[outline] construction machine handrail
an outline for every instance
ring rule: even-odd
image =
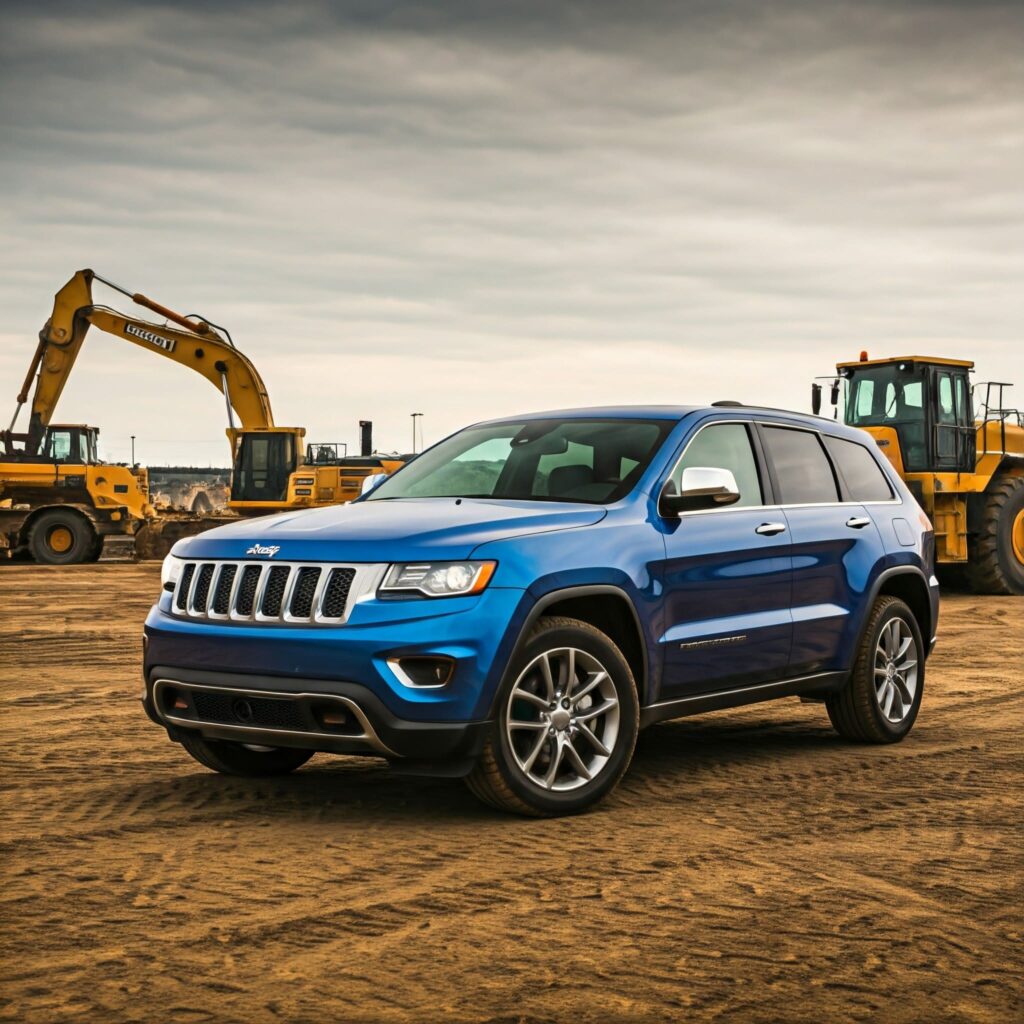
[[[978,381],[972,387],[972,405],[975,392],[983,386],[985,387],[985,399],[979,406],[983,447],[983,454],[989,454],[987,424],[991,422],[998,422],[1000,430],[1000,447],[1001,453],[1006,453],[1006,421],[1011,415],[1016,417],[1018,425],[1024,425],[1021,414],[1017,409],[1004,406],[1004,389],[1014,386],[1011,382],[989,381],[982,382]],[[998,389],[998,406],[994,407],[991,400],[993,387]]]

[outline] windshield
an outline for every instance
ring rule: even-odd
[[[674,424],[671,420],[647,420],[569,419],[514,421],[470,427],[432,447],[370,493],[366,500],[389,500],[403,498],[455,497],[574,502],[600,504],[615,502],[630,492]]]
[[[852,426],[887,425],[903,422],[923,421],[925,413],[923,396],[924,392],[924,383],[922,371],[912,368],[902,371],[896,364],[873,368],[855,369],[845,412],[845,422]]]

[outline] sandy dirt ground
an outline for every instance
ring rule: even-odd
[[[1024,790],[1024,599],[948,596],[920,720],[908,741],[892,749],[848,745],[831,733],[823,709],[794,700],[659,725],[643,735],[632,769],[612,799],[585,818],[525,821],[483,809],[458,782],[402,779],[377,761],[319,756],[293,777],[267,782],[219,778],[196,765],[143,716],[138,704],[141,621],[159,584],[157,566],[105,565],[64,569],[0,565],[0,680],[3,774],[0,1019],[22,1021],[458,1022],[479,1021],[1008,1021],[1021,1019],[1022,853]]]

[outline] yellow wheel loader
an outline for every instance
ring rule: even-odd
[[[305,428],[275,426],[267,389],[253,363],[235,347],[228,331],[196,315],[184,316],[138,293],[133,293],[88,270],[81,270],[56,294],[52,314],[42,331],[9,429],[0,433],[0,547],[26,550],[39,561],[69,563],[97,558],[105,535],[137,535],[137,548],[146,557],[159,557],[178,537],[220,524],[223,518],[189,519],[161,517],[149,503],[146,471],[102,463],[96,458],[96,427],[61,427],[51,424],[52,415],[91,326],[200,373],[225,396],[233,471],[228,509],[237,515],[252,515],[345,502],[357,497],[367,476],[393,472],[403,460],[375,455],[369,449],[369,423],[363,423],[363,456],[349,458],[343,445],[303,445]],[[91,291],[95,279],[164,318],[164,324],[155,324],[94,303]],[[27,430],[18,434],[13,428],[35,382]]]
[[[148,483],[145,469],[102,463],[96,455],[97,428],[78,424],[49,424],[44,428],[35,451],[18,450],[12,445],[0,457],[0,550],[25,549],[37,563],[67,564],[98,560],[105,545],[108,554],[117,548],[131,550],[134,532],[155,513],[148,501]]]
[[[838,363],[831,387],[832,404],[838,409],[842,390],[845,422],[868,432],[916,497],[934,524],[937,562],[941,567],[961,567],[966,582],[978,593],[1024,594],[1024,424],[1020,410],[1005,406],[1007,383],[995,382],[971,385],[969,376],[974,366],[972,361],[916,356],[871,359],[863,352],[859,360]],[[812,408],[816,414],[821,410],[822,385],[812,384]]]

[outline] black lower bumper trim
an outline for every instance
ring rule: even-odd
[[[490,722],[413,722],[395,716],[372,691],[358,683],[200,671],[158,665],[148,668],[143,706],[151,720],[167,729],[173,739],[181,730],[193,729],[212,739],[292,747],[333,753],[383,756],[401,763],[407,759],[423,765],[470,761],[481,753]],[[161,693],[173,688],[176,681],[186,694],[213,693],[239,697],[267,694],[267,701],[294,702],[300,710],[282,722],[283,727],[268,727],[267,722],[223,719],[212,721],[198,720],[198,710],[167,708]],[[333,700],[356,713],[364,725],[357,735],[333,734],[310,719],[306,727],[302,718],[309,713],[308,704]]]

